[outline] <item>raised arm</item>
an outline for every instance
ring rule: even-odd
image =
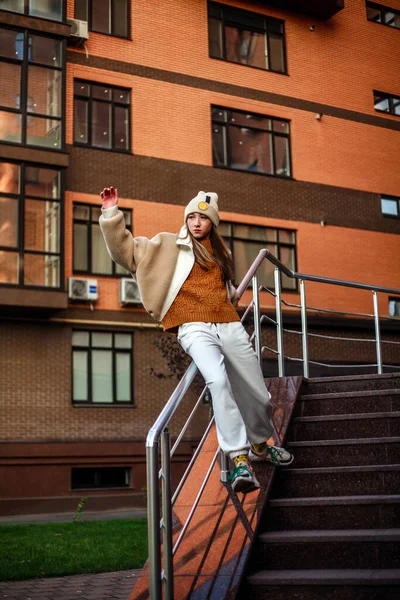
[[[102,202],[102,214],[99,221],[101,230],[103,234],[107,248],[109,254],[113,260],[127,270],[133,274],[136,270],[136,265],[145,250],[148,240],[145,238],[133,238],[131,232],[126,229],[124,217],[122,211],[118,210],[118,192],[116,188],[110,187],[103,190],[100,195]]]

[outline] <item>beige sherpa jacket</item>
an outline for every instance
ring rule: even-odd
[[[103,210],[99,222],[106,243],[107,249],[112,259],[130,272],[137,281],[144,307],[157,321],[161,321],[169,309],[191,271],[195,261],[192,245],[186,225],[182,227],[179,235],[165,232],[158,234],[151,239],[144,237],[134,237],[126,228],[123,214],[116,206],[109,209]],[[237,293],[230,281],[227,285],[227,295],[233,303],[237,305]]]

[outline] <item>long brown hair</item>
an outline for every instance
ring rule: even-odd
[[[189,230],[188,231],[193,244],[193,250],[196,261],[203,270],[210,270],[212,262],[213,263],[217,264],[221,272],[224,282],[231,281],[234,277],[234,268],[231,254],[223,239],[217,230],[213,225],[209,235],[213,252],[211,255],[206,248],[195,238],[194,238]]]

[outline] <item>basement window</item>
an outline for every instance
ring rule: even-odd
[[[400,317],[400,298],[389,298],[389,316],[394,317]]]
[[[130,487],[130,481],[131,469],[126,467],[102,467],[100,468],[72,468],[71,473],[71,489],[85,489],[90,488],[94,489],[103,488],[113,488]]]

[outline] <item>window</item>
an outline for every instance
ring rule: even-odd
[[[65,6],[65,0],[1,0],[0,5],[0,9],[17,13],[25,14],[36,17],[43,18],[55,21],[62,21],[64,16]]]
[[[75,18],[88,22],[89,30],[96,32],[123,38],[129,38],[130,32],[129,28],[130,16],[130,4],[129,0],[75,0]]]
[[[72,392],[73,402],[77,404],[116,405],[125,405],[133,403],[133,379],[132,375],[133,353],[133,335],[129,333],[123,333],[91,331],[72,331],[72,352],[73,374]]]
[[[0,28],[0,80],[2,84],[0,88],[0,141],[58,149],[62,148],[62,69],[64,62],[64,46],[62,40],[10,29]]]
[[[217,167],[224,167],[283,177],[290,177],[291,173],[290,162],[290,153],[289,122],[257,114],[216,107],[212,107],[212,131],[213,165]]]
[[[392,95],[382,92],[374,91],[374,108],[379,111],[389,113],[400,117],[400,96],[396,96]]]
[[[74,81],[74,140],[76,144],[126,152],[130,150],[130,91],[124,88],[119,88],[77,80]]]
[[[24,164],[0,162],[0,284],[54,288],[60,288],[62,279],[61,272],[61,245],[60,241],[61,221],[61,174],[59,170]]]
[[[382,214],[386,216],[396,217],[400,217],[400,198],[381,196],[381,206]]]
[[[371,2],[366,2],[367,12],[367,19],[374,22],[389,26],[396,28],[400,28],[400,11],[387,7]]]
[[[126,270],[112,261],[107,251],[103,236],[100,229],[99,222],[101,211],[100,207],[84,204],[75,203],[73,206],[73,270],[75,274],[88,274],[118,276],[125,276],[129,275]],[[126,228],[131,231],[131,210],[122,210],[125,218]]]
[[[210,57],[281,73],[286,73],[285,45],[284,22],[280,20],[259,14],[238,9],[228,5],[208,2],[209,50]]]
[[[235,269],[235,281],[239,284],[256,258],[260,250],[266,248],[287,267],[292,270],[296,271],[296,233],[292,230],[280,229],[221,221],[218,229],[232,253]],[[274,289],[274,265],[265,259],[262,268],[258,271],[260,284],[270,289]],[[297,291],[297,281],[287,276],[282,273],[282,288],[286,290]]]
[[[130,475],[131,469],[124,467],[102,467],[98,468],[71,468],[71,488],[74,489],[97,488],[109,488],[130,487]]]
[[[394,317],[400,317],[400,298],[389,298],[389,316]]]

